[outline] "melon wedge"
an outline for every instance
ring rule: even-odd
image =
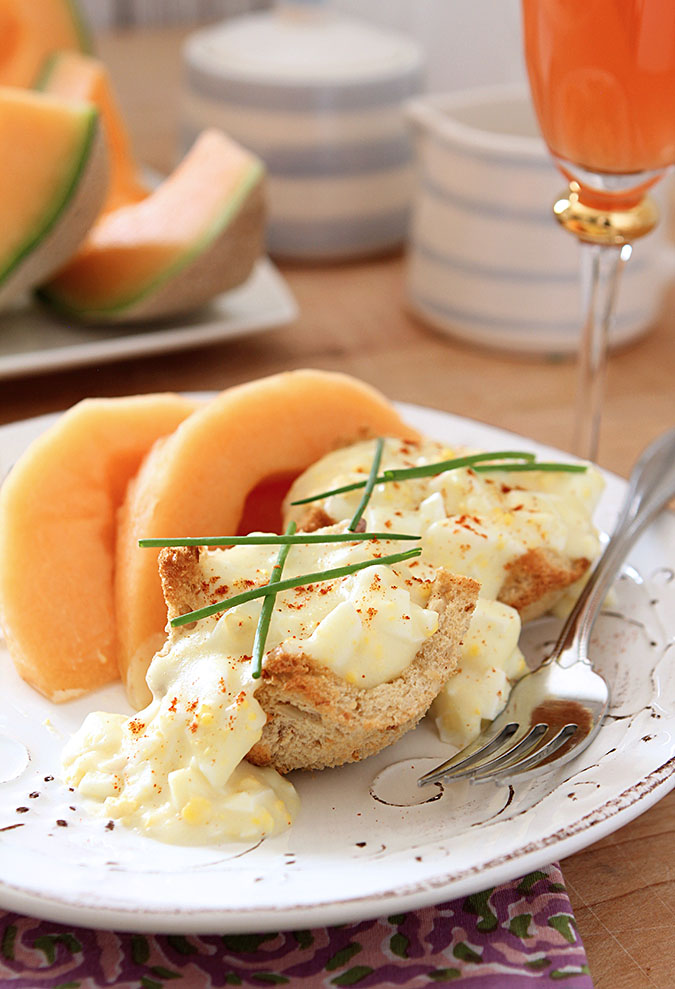
[[[414,436],[414,431],[403,423],[395,409],[374,389],[345,375],[309,370],[284,373],[228,389],[195,413],[150,452],[130,486],[119,514],[116,574],[116,602],[118,625],[120,670],[131,703],[141,708],[151,698],[144,678],[151,658],[165,639],[166,611],[158,573],[157,550],[138,547],[139,538],[236,534],[249,493],[270,479],[286,478],[285,488],[277,493],[281,501],[293,478],[332,448],[365,436],[382,435]]]
[[[58,50],[79,50],[88,51],[91,47],[88,32],[75,0],[0,0],[0,86],[30,87],[34,85],[47,56]]]
[[[22,292],[52,274],[76,251],[101,208],[106,193],[108,177],[107,156],[97,112],[93,107],[26,90],[4,87],[0,91],[0,168],[2,172],[2,194],[0,198],[0,306],[5,305]]]
[[[37,85],[38,89],[60,97],[93,103],[98,110],[107,142],[110,161],[110,184],[103,210],[108,211],[145,198],[149,190],[140,180],[138,167],[133,155],[130,138],[115,96],[107,70],[99,59],[78,52],[65,51],[55,53],[46,64]]]
[[[20,675],[52,701],[66,700],[118,678],[113,589],[114,547],[117,511],[129,480],[154,442],[177,426],[195,407],[195,403],[174,394],[160,394],[117,399],[84,400],[58,419],[56,424],[35,441],[13,467],[0,488],[0,620],[10,652]]]
[[[195,309],[218,294],[243,282],[263,250],[264,228],[261,161],[215,129],[204,131],[176,171],[146,199],[102,215],[73,259],[39,291],[42,298],[62,312],[89,321],[125,321],[172,316]]]

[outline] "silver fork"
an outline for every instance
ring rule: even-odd
[[[552,651],[537,670],[524,676],[512,690],[506,708],[475,741],[418,780],[419,785],[468,777],[473,782],[507,779],[516,775],[521,779],[536,773],[547,763],[562,764],[579,755],[597,735],[609,704],[609,688],[603,677],[593,671],[588,652],[591,631],[604,599],[630,548],[645,528],[675,494],[675,428],[655,440],[644,452],[633,469],[621,513],[612,536],[573,608]]]

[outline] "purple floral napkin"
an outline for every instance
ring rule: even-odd
[[[532,989],[536,985],[563,985],[571,989],[593,989],[587,963],[558,864],[511,882],[459,900],[411,912],[335,927],[279,933],[216,936],[127,934],[72,927],[0,911],[0,987],[19,989],[165,989],[213,989],[226,986],[385,987],[467,986],[471,989]]]

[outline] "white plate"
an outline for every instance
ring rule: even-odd
[[[504,788],[462,782],[428,792],[415,788],[415,777],[447,752],[426,723],[387,750],[359,764],[321,773],[294,774],[303,805],[298,821],[286,835],[251,847],[231,844],[202,848],[169,847],[80,814],[78,798],[56,780],[61,744],[91,708],[126,710],[122,689],[116,685],[68,705],[52,706],[16,678],[8,654],[0,649],[0,731],[5,738],[0,764],[12,779],[0,784],[0,905],[60,922],[123,930],[210,933],[263,931],[342,923],[412,909],[487,888],[568,855],[608,834],[644,811],[675,785],[675,575],[675,518],[665,513],[641,540],[612,605],[599,621],[595,652],[597,664],[611,682],[614,698],[611,714],[594,743],[575,761],[535,781]],[[431,435],[486,448],[513,448],[513,435],[470,421],[407,405],[404,415],[416,426]],[[0,428],[0,449],[6,466],[50,420],[50,416]],[[609,474],[597,522],[605,529],[613,525],[625,483]],[[553,633],[549,620],[528,632],[528,650],[537,650]],[[517,441],[527,449],[551,453],[529,441]],[[31,753],[28,765],[22,763],[23,745]]]
[[[149,328],[147,324],[112,326],[83,325],[57,318],[39,306],[27,303],[0,316],[0,380],[32,373],[60,370],[72,367],[172,351],[222,342],[290,323],[296,318],[298,311],[291,292],[277,269],[267,258],[260,260],[248,280],[241,286],[216,298],[211,304],[190,317],[160,322]]]

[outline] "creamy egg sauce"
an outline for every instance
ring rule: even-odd
[[[132,719],[117,714],[91,713],[65,748],[62,761],[65,782],[77,788],[92,810],[161,840],[182,845],[225,840],[252,840],[286,830],[298,811],[298,798],[292,784],[272,769],[250,766],[243,758],[260,737],[266,716],[255,697],[256,682],[251,674],[251,653],[262,602],[259,598],[197,623],[190,631],[175,632],[153,660],[146,677],[154,699]],[[303,651],[353,684],[369,687],[396,677],[413,659],[423,641],[437,630],[438,614],[427,607],[435,569],[402,564],[393,568],[379,564],[348,576],[278,593],[265,648]],[[216,600],[229,597],[253,585],[268,583],[279,547],[248,545],[203,552],[204,578]],[[371,540],[358,543],[292,546],[288,556],[283,577],[320,571],[398,552],[411,544]]]
[[[376,485],[364,514],[369,531],[415,532],[422,536],[423,561],[474,578],[481,583],[481,597],[495,599],[506,576],[506,565],[529,550],[545,545],[572,558],[585,557],[593,560],[599,553],[599,540],[591,518],[604,484],[599,471],[590,467],[583,473],[549,472],[544,471],[476,473],[470,469],[449,470],[434,476]],[[374,453],[374,442],[368,441],[329,454],[299,477],[288,495],[288,518],[302,519],[308,506],[291,506],[289,502],[367,478]],[[385,442],[380,471],[432,464],[468,453],[465,449],[452,449],[430,440],[414,443],[390,439]],[[358,490],[315,501],[333,521],[352,518],[362,493]]]
[[[500,602],[480,598],[477,603],[468,632],[465,636],[458,669],[432,704],[430,711],[442,740],[460,749],[474,739],[480,732],[484,720],[493,720],[504,706],[513,683],[526,672],[526,664],[518,643],[521,626],[520,616],[516,610]]]
[[[496,600],[507,573],[508,564],[532,548],[550,547],[572,558],[596,559],[601,547],[591,519],[604,485],[600,472],[590,466],[582,473],[536,471],[479,473],[465,467],[426,477],[376,485],[364,514],[369,531],[413,532],[422,535],[420,567],[430,564],[472,577],[481,583],[480,596],[463,646],[460,666],[431,707],[431,712],[443,740],[461,749],[479,734],[484,719],[492,719],[503,708],[512,684],[527,670],[517,645],[522,623],[518,612]],[[366,441],[328,454],[299,477],[287,496],[286,517],[302,520],[309,506],[293,506],[290,502],[363,480],[368,476],[374,453],[374,441]],[[384,445],[380,474],[387,470],[415,467],[465,455],[468,451],[428,440],[413,443],[389,438]],[[350,519],[360,501],[360,489],[312,501],[332,519]],[[579,588],[572,587],[560,599],[561,611],[573,600]]]
[[[477,473],[465,468],[419,479],[377,485],[364,514],[368,531],[413,533],[421,536],[422,557],[392,567],[378,565],[345,577],[278,593],[265,648],[303,651],[351,683],[368,688],[398,676],[412,660],[424,640],[436,631],[438,617],[427,605],[437,566],[478,579],[482,592],[463,646],[459,668],[430,709],[442,738],[459,749],[478,734],[483,720],[494,717],[505,703],[511,685],[526,669],[518,644],[520,617],[516,611],[496,600],[509,563],[530,549],[546,545],[573,557],[595,558],[600,548],[591,517],[603,484],[598,472],[591,468],[586,473]],[[92,810],[165,842],[195,844],[226,840],[253,840],[285,830],[298,812],[298,797],[291,783],[273,770],[251,766],[243,758],[260,737],[266,716],[256,699],[250,659],[262,601],[257,599],[200,622],[188,631],[174,631],[152,662],[147,679],[154,699],[136,716],[91,713],[63,751],[63,778],[80,792]],[[246,545],[202,553],[206,584],[215,599],[230,597],[251,586],[268,583],[279,547]],[[296,545],[290,549],[283,577],[314,572],[401,551],[410,543],[366,541],[359,543]],[[289,501],[365,478],[370,470],[375,444],[366,442],[330,454],[306,471],[293,487]],[[464,453],[431,441],[416,443],[387,440],[381,470],[436,462]],[[360,500],[361,491],[326,497],[317,504],[337,523],[327,531],[344,531]],[[288,518],[302,519],[307,509],[288,507]]]

